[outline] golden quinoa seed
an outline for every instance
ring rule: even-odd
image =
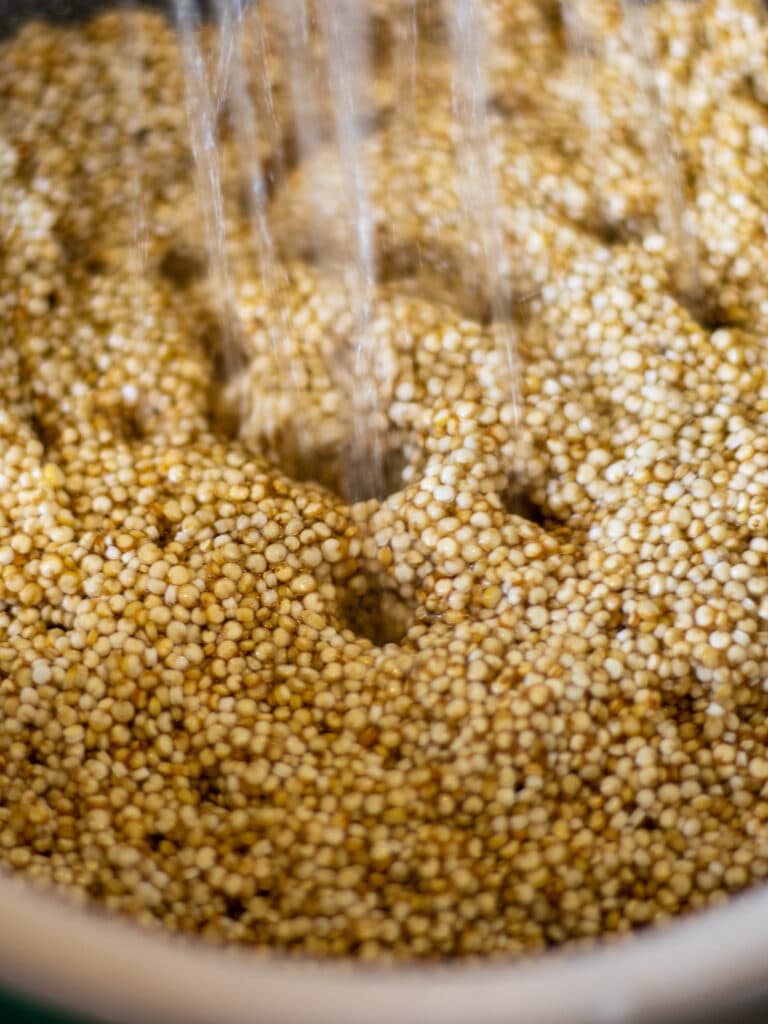
[[[403,133],[391,110],[382,45],[365,143],[382,284],[371,293],[378,423],[386,468],[384,492],[352,506],[340,498],[350,429],[354,315],[333,261],[343,223],[329,183],[323,259],[307,260],[304,184],[334,176],[324,141],[297,167],[265,151],[274,175],[270,214],[281,250],[279,293],[255,276],[251,226],[244,220],[233,133],[219,126],[232,306],[242,353],[224,382],[199,227],[176,38],[156,14],[110,15],[67,29],[32,23],[0,46],[0,864],[28,878],[173,932],[315,955],[357,954],[372,959],[513,954],[630,930],[712,904],[765,879],[768,861],[768,379],[765,368],[768,127],[765,12],[758,0],[669,0],[643,8],[663,102],[679,154],[703,295],[680,294],[679,253],[667,238],[658,165],[646,147],[643,99],[615,0],[582,5],[598,129],[583,132],[583,64],[567,49],[556,3],[486,0],[492,103],[489,131],[498,156],[501,236],[513,288],[525,301],[516,320],[520,408],[513,407],[505,327],[482,325],[488,297],[468,273],[450,114],[450,63],[435,4],[425,5],[413,107],[419,130]],[[290,88],[278,47],[268,68],[285,138],[291,134]],[[138,45],[142,58],[141,103],[123,86]],[[381,33],[401,4],[371,0]],[[144,245],[135,251],[139,183]]]

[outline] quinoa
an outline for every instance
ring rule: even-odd
[[[489,294],[462,221],[447,41],[432,4],[424,5],[405,133],[392,69],[407,4],[372,3],[378,39],[364,147],[379,269],[366,327],[374,394],[366,459],[382,462],[378,491],[357,502],[345,497],[354,416],[356,300],[339,265],[349,244],[328,97],[316,96],[317,148],[295,161],[297,120],[280,19],[266,25],[274,122],[259,144],[279,259],[270,275],[259,276],[231,113],[223,100],[217,121],[225,232],[226,304],[209,289],[177,37],[158,14],[107,14],[76,28],[30,23],[0,48],[0,864],[30,880],[157,928],[283,951],[369,958],[509,955],[617,934],[722,902],[768,874],[768,385],[764,353],[768,308],[768,86],[762,64],[768,33],[763,5],[749,0],[669,0],[642,8],[665,130],[677,165],[692,252],[675,233],[637,65],[616,3],[572,3],[570,25],[547,2],[487,0],[489,120],[513,323],[488,322]],[[215,70],[216,33],[206,27],[200,45]]]

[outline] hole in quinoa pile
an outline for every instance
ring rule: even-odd
[[[544,526],[546,522],[546,517],[542,508],[524,491],[511,483],[503,496],[503,502],[505,510],[514,515],[527,520],[539,526]]]
[[[167,249],[159,264],[159,273],[176,287],[184,289],[206,277],[206,262],[203,254],[188,245],[180,243]]]
[[[414,619],[414,606],[405,600],[393,589],[372,574],[361,572],[354,576],[346,585],[343,596],[339,604],[339,615],[342,628],[347,628],[371,641],[374,645],[397,644],[402,641]]]

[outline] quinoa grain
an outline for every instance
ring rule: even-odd
[[[249,227],[238,208],[233,139],[220,137],[233,309],[242,356],[224,381],[212,337],[220,313],[205,287],[176,39],[157,15],[104,15],[77,29],[31,24],[0,46],[0,718],[0,862],[34,880],[174,931],[316,955],[441,957],[513,954],[624,931],[708,905],[765,878],[768,678],[768,441],[766,437],[764,179],[768,120],[755,57],[768,31],[761,5],[744,0],[663,1],[643,14],[659,61],[662,97],[679,145],[705,304],[681,288],[678,244],[664,224],[659,177],[643,137],[644,114],[616,3],[585,4],[600,130],[591,142],[579,126],[581,67],[564,45],[555,4],[487,0],[493,142],[499,160],[505,268],[526,311],[515,324],[520,380],[511,380],[503,325],[485,326],[483,282],[469,281],[450,119],[429,94],[450,100],[444,37],[424,14],[424,78],[413,100],[420,126],[404,163],[396,118],[383,117],[365,136],[383,281],[371,292],[377,424],[386,464],[382,492],[355,504],[341,497],[350,423],[353,317],[342,275],[306,260],[305,179],[332,173],[326,146],[278,178],[271,213],[283,252],[283,309],[253,269]],[[120,88],[125,37],[142,40],[141,115]],[[136,260],[131,144],[142,149],[143,265]],[[270,67],[278,107],[292,117],[279,54]],[[343,221],[332,201],[322,211],[330,257]],[[375,103],[392,106],[384,82],[375,82]],[[397,3],[381,3],[379,18],[397,17]]]

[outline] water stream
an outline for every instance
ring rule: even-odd
[[[353,326],[349,363],[343,375],[348,429],[340,488],[348,499],[357,500],[384,493],[386,448],[379,362],[372,324],[379,277],[375,204],[370,193],[370,151],[363,143],[370,123],[372,86],[382,69],[374,63],[369,9],[358,0],[211,0],[210,7],[218,29],[218,52],[208,64],[198,35],[203,13],[196,0],[174,0],[185,71],[191,138],[212,293],[220,317],[225,377],[238,371],[238,330],[228,252],[216,125],[223,113],[230,119],[236,140],[256,270],[269,296],[269,330],[274,365],[296,416],[284,448],[301,454],[301,402],[290,398],[301,387],[292,353],[286,298],[287,277],[270,222],[270,173],[282,176],[290,161],[305,167],[319,150],[335,154],[335,172],[299,175],[295,185],[304,189],[304,249],[323,270],[344,276]],[[449,42],[452,124],[464,242],[463,274],[482,298],[503,347],[515,418],[519,408],[519,361],[512,282],[517,269],[510,264],[499,213],[504,198],[490,109],[488,76],[493,57],[482,0],[447,0],[439,8]],[[681,171],[658,84],[643,4],[621,0],[626,42],[647,109],[645,138],[662,183],[659,221],[677,256],[674,272],[679,293],[696,303],[700,292],[696,242],[688,221]],[[420,130],[425,101],[420,88],[420,23],[427,0],[402,0],[391,14],[391,133],[400,207],[406,211],[426,184],[415,179],[407,147]],[[593,87],[595,56],[586,30],[587,0],[560,0],[565,39],[580,72],[585,145],[600,197],[601,148],[607,144],[609,128]],[[290,130],[277,113],[269,59],[276,50],[282,62],[290,116]],[[333,229],[341,242],[334,248],[327,245],[325,210],[341,210]],[[265,164],[264,149],[275,155]]]
[[[345,197],[346,214],[350,223],[350,249],[345,270],[355,328],[351,403],[352,423],[343,486],[350,500],[360,500],[382,493],[384,486],[383,447],[376,344],[371,325],[374,307],[374,292],[377,276],[373,216],[368,190],[367,170],[361,144],[365,109],[363,105],[371,67],[366,13],[357,0],[318,0],[318,12],[327,54],[330,88]]]
[[[702,304],[702,290],[696,239],[688,220],[681,168],[664,103],[656,75],[655,61],[643,3],[638,0],[621,0],[626,40],[635,60],[638,83],[646,99],[647,113],[645,124],[647,139],[646,144],[650,160],[658,166],[661,189],[659,219],[662,230],[670,240],[676,255],[673,272],[678,293],[695,308]]]
[[[248,32],[245,25],[246,5],[240,0],[215,0],[214,9],[223,49],[228,54],[227,95],[231,105],[229,113],[235,132],[239,161],[238,170],[243,189],[243,199],[251,237],[256,271],[264,285],[267,313],[266,324],[276,378],[281,381],[285,403],[294,415],[282,416],[277,424],[269,409],[265,410],[265,434],[274,438],[278,431],[285,469],[296,472],[291,462],[291,455],[297,453],[303,436],[300,403],[294,399],[298,388],[296,363],[291,357],[289,339],[290,328],[286,299],[286,273],[277,253],[269,217],[268,194],[261,143],[266,140],[268,150],[279,155],[282,151],[277,137],[278,125],[269,78],[263,26],[258,10],[249,13]]]
[[[501,203],[493,150],[494,145],[488,113],[488,88],[484,69],[489,66],[489,44],[478,0],[454,0],[450,26],[453,58],[452,99],[455,123],[460,192],[465,220],[467,267],[471,267],[477,259],[479,270],[479,287],[487,297],[492,323],[499,333],[506,356],[515,417],[519,417],[519,361],[512,315],[511,279],[498,213]]]
[[[185,78],[191,144],[195,162],[198,201],[202,217],[212,301],[219,317],[222,372],[225,379],[231,379],[240,368],[242,358],[239,343],[232,280],[226,248],[226,229],[216,126],[219,100],[211,85],[199,35],[201,13],[195,0],[173,0],[179,34]],[[215,85],[220,89],[224,88],[223,77],[227,62],[219,61]]]

